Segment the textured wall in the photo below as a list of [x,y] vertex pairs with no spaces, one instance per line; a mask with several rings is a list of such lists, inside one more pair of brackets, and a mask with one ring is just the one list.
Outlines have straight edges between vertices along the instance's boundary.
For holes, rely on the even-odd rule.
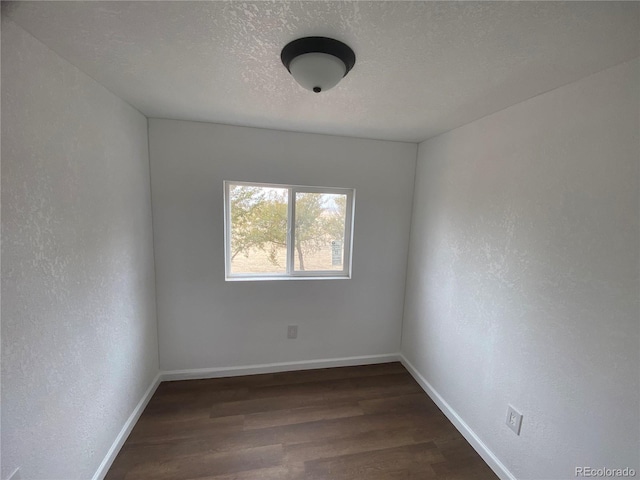
[[[149,119],[149,130],[157,280],[160,362],[163,370],[219,367],[393,353],[399,350],[410,214],[417,145],[413,144],[296,133],[201,123]],[[223,180],[233,180],[356,188],[352,279],[224,282]],[[286,340],[286,324],[300,325],[298,340]]]
[[19,27],[2,18],[2,479],[19,466],[23,479],[90,479],[126,420],[156,374],[158,366],[146,118],[44,46]]
[[[501,460],[520,479],[574,479],[574,466],[639,468],[639,274],[639,161],[640,66],[637,60],[598,73],[422,143],[419,148],[404,319],[403,352],[429,382]],[[520,438],[504,425],[508,402],[525,414]]]

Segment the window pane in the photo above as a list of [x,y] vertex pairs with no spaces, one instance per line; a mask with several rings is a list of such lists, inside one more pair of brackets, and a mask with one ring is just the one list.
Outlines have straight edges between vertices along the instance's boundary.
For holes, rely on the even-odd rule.
[[296,192],[295,199],[294,271],[342,271],[344,267],[344,243],[347,195],[341,194],[307,193]]
[[229,184],[230,229],[230,240],[231,274],[245,273],[286,273],[287,218],[288,188],[281,188]]

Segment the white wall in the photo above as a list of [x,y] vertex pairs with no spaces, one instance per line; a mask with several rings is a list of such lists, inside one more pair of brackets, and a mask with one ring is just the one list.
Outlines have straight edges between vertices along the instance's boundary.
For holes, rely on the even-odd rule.
[[[149,125],[160,350],[160,363],[163,370],[222,367],[394,353],[399,350],[409,225],[417,145],[413,144],[357,139],[190,122],[150,119]],[[356,188],[356,205],[352,279],[251,282],[224,282],[223,180],[233,180]],[[298,340],[286,340],[287,324],[299,324]]]
[[21,466],[21,479],[91,479],[123,425],[157,373],[158,365],[146,118],[43,45],[5,17],[2,22],[2,325],[2,479]]
[[[402,349],[406,357],[518,479],[574,479],[574,466],[639,468],[639,260],[640,66],[636,59],[532,99],[422,143],[419,148],[409,260]],[[520,438],[514,435],[504,424],[509,402],[525,415]]]

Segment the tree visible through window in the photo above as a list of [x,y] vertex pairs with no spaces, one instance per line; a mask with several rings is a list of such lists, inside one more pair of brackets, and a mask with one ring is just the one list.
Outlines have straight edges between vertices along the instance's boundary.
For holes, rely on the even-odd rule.
[[347,189],[287,186],[226,182],[227,277],[296,276],[349,276],[351,224],[353,205],[353,190]]

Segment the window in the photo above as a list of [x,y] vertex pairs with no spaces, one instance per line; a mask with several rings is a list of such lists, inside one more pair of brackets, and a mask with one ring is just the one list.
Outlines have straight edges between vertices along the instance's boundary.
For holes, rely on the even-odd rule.
[[355,190],[351,189],[297,186],[240,182],[225,182],[225,264],[227,280],[258,280],[305,278],[349,278],[351,273],[351,244]]

